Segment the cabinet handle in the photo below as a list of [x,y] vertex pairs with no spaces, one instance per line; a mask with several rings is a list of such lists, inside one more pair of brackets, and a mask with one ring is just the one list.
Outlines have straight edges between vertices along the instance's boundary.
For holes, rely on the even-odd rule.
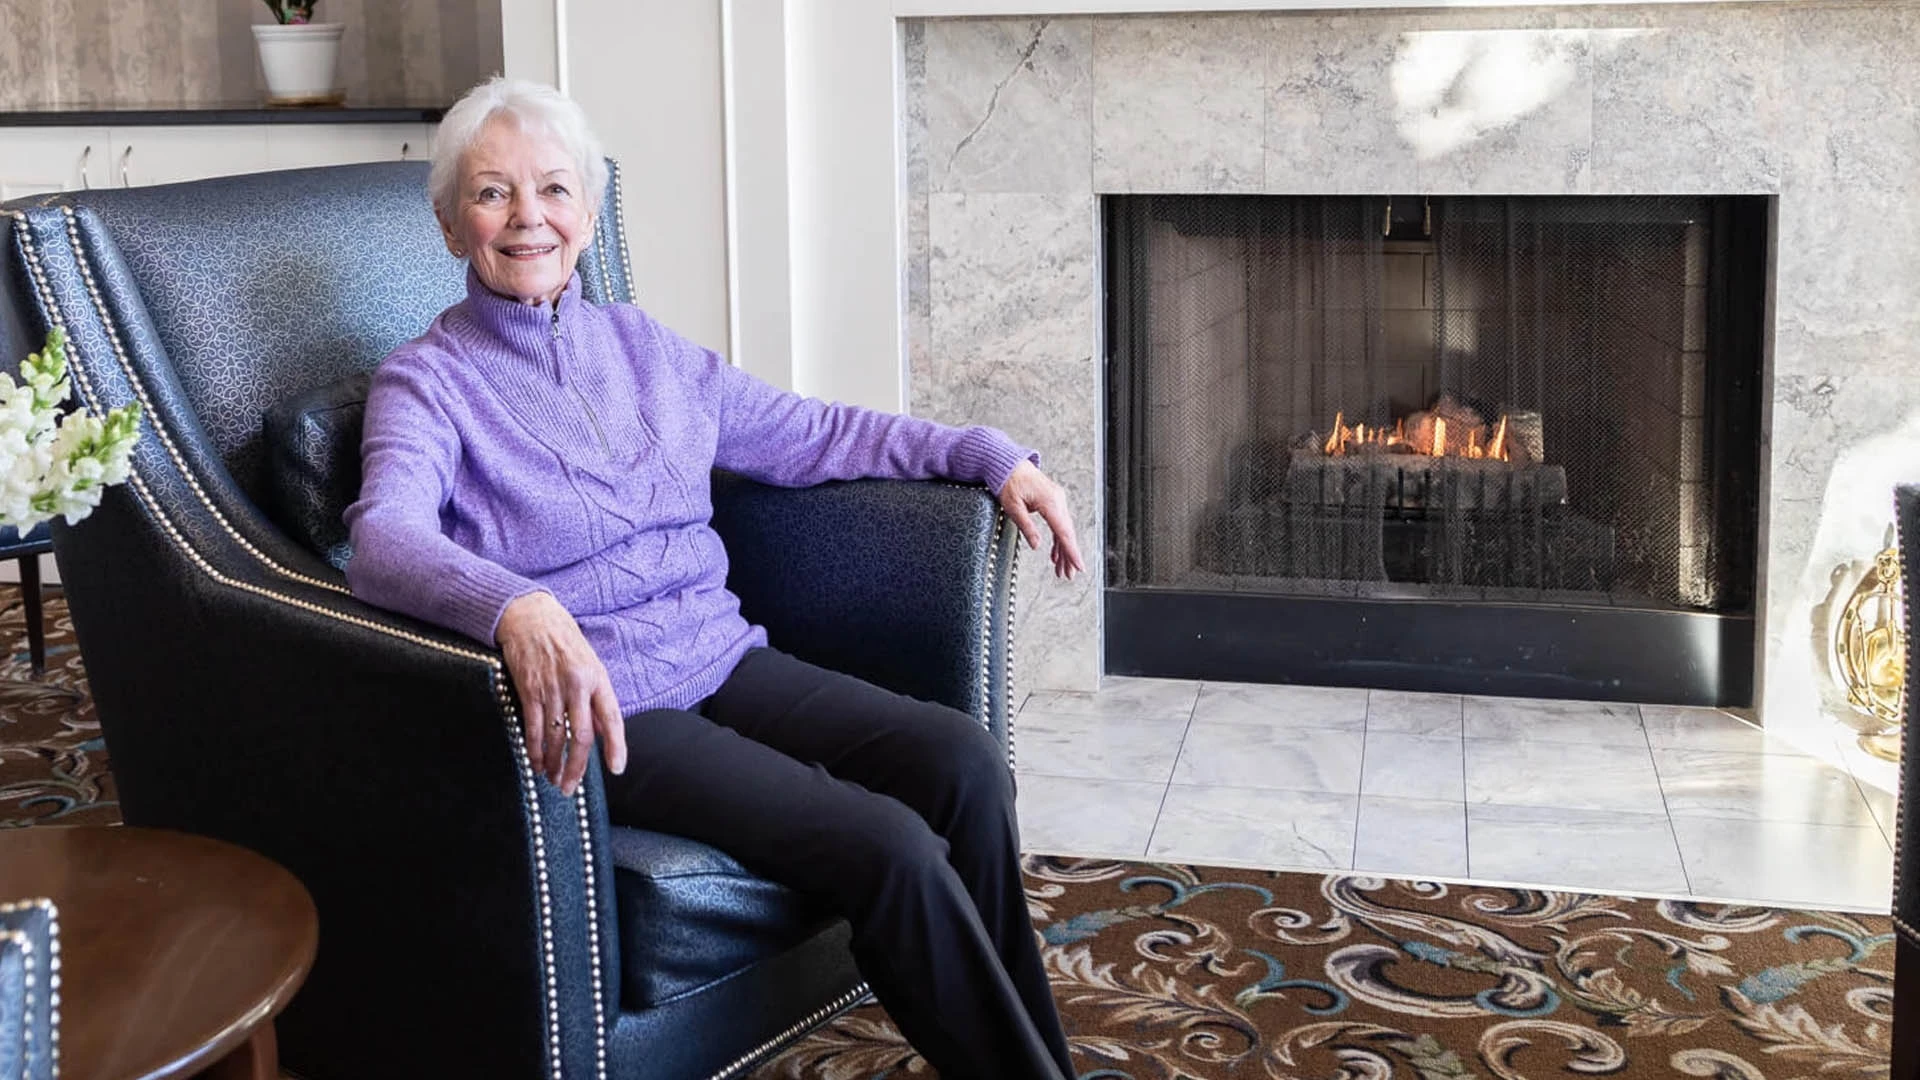
[[409,160],[410,142],[403,141],[400,153],[400,159],[402,162]]
[[130,187],[129,172],[129,162],[134,148],[130,145],[123,150],[120,169],[122,182],[122,187]]
[[91,145],[87,144],[83,149],[83,153],[80,165],[80,174],[83,190],[90,190],[91,186],[89,174],[89,164],[91,152]]

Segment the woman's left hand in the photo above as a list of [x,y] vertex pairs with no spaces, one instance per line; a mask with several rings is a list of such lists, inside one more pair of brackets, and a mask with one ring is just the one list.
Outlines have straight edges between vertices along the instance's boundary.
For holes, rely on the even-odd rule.
[[1056,575],[1068,579],[1085,570],[1065,492],[1030,460],[1021,462],[1009,476],[999,494],[999,502],[1031,547],[1038,550],[1041,534],[1033,518],[1036,514],[1045,521],[1053,535],[1051,559]]

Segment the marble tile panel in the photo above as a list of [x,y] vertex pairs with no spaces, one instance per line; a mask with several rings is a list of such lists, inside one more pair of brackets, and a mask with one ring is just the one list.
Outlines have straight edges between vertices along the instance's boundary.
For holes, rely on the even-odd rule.
[[1265,26],[1265,144],[1264,190],[1271,193],[1360,194],[1414,190],[1419,180],[1414,149],[1403,133],[1395,102],[1395,80],[1403,34],[1397,22],[1369,16],[1279,16]]
[[1052,776],[1167,783],[1180,749],[1186,728],[1185,720],[1041,712],[1024,708],[1015,723],[1016,768],[1022,773],[1035,773]]
[[1369,694],[1366,728],[1369,733],[1382,732],[1429,736],[1462,734],[1463,697],[1458,695],[1372,690]]
[[954,425],[985,424],[1000,428],[1017,442],[1041,453],[1041,467],[1062,484],[1068,484],[1075,520],[1088,526],[1087,537],[1100,535],[1091,531],[1101,501],[1091,485],[1097,457],[1101,411],[1100,375],[1090,356],[1068,361],[1025,362],[942,357],[934,359],[912,382],[912,411],[916,415]]
[[1263,166],[1263,58],[1255,34],[1265,21],[1250,15],[1204,15],[1160,18],[1100,18],[1091,21],[1093,48],[1093,185],[1101,192],[1256,192],[1261,190]]
[[1799,755],[1805,753],[1800,748],[1779,738],[1769,738],[1764,729],[1718,709],[1642,704],[1639,708],[1649,744],[1656,750],[1666,749],[1714,750],[1742,753]]
[[1085,361],[1093,356],[1096,324],[1095,238],[1097,222],[1092,198],[1041,194],[934,194],[929,198],[931,347],[937,363],[997,361],[1042,362]]
[[1144,854],[1166,790],[1163,783],[1086,779],[1023,773],[1017,779],[1021,850],[1049,854],[1137,858]]
[[[1824,192],[1790,175],[1779,200],[1776,269],[1776,380],[1834,370],[1824,349],[1832,341],[1862,340],[1877,343],[1885,364],[1890,349],[1911,344],[1920,334],[1920,310],[1911,301],[1915,282],[1920,280],[1920,214],[1911,213],[1914,197],[1920,194],[1920,180],[1905,186],[1867,191]],[[1920,153],[1914,153],[1912,164],[1920,170]],[[1906,367],[1902,357],[1891,362]]]
[[1016,696],[1035,690],[1090,692],[1099,686],[1101,675],[1101,647],[1097,555],[1087,555],[1090,572],[1068,582],[1054,576],[1046,549],[1029,550],[1022,541],[1015,590],[1015,635],[1012,675]]
[[1364,736],[1361,732],[1276,727],[1262,723],[1213,722],[1196,719],[1190,728],[1173,773],[1174,783],[1356,794],[1360,789]]
[[905,328],[908,344],[908,383],[910,403],[913,386],[912,373],[927,371],[931,358],[929,331],[930,302],[928,277],[930,260],[927,141],[926,20],[913,19],[902,22],[903,62],[903,89],[900,149],[905,177],[903,204],[905,247],[902,271],[903,294],[906,299]]
[[1464,877],[1469,874],[1465,805],[1457,801],[1432,801],[1363,795],[1359,802],[1359,814],[1353,865],[1354,869],[1388,874]]
[[1878,828],[1701,818],[1677,818],[1672,822],[1694,894],[1718,899],[1818,906],[1841,906],[1886,912],[1891,906],[1892,855]]
[[1469,193],[1564,194],[1590,191],[1593,112],[1593,72],[1586,29],[1436,29],[1410,32],[1401,43],[1395,59],[1396,119],[1401,136],[1415,149],[1420,189],[1435,194]]
[[1674,816],[1721,817],[1857,826],[1871,826],[1875,822],[1855,780],[1846,770],[1806,757],[1699,750],[1654,750],[1653,754],[1669,813]]
[[1176,719],[1184,723],[1191,718],[1202,683],[1185,680],[1112,676],[1103,676],[1095,690],[1087,692],[1036,691],[1026,698],[1023,710],[1036,712],[1150,719]]
[[1920,86],[1911,76],[1911,42],[1920,39],[1920,9],[1910,4],[1884,4],[1840,9],[1823,5],[1789,5],[1778,15],[1791,48],[1784,51],[1782,81],[1795,92],[1782,100],[1781,139],[1788,187],[1804,192],[1884,192],[1913,190],[1920,164]]
[[1468,805],[1467,836],[1470,873],[1474,878],[1611,892],[1621,891],[1687,894],[1688,882],[1668,819],[1663,815],[1592,811],[1560,807]]
[[1457,737],[1429,737],[1370,732],[1366,734],[1361,789],[1362,795],[1458,802],[1464,799],[1464,741]]
[[1468,696],[1463,701],[1463,725],[1465,737],[1472,738],[1647,747],[1637,707],[1629,704]]
[[1469,803],[1556,807],[1586,810],[1657,814],[1666,813],[1658,776],[1647,748],[1475,739],[1465,741],[1466,798]]
[[1068,19],[1008,20],[943,19],[926,22],[927,112],[931,190],[945,192],[1091,192],[1091,29],[1087,21]]
[[1202,685],[1195,714],[1198,721],[1263,723],[1279,727],[1316,728],[1363,731],[1366,723],[1368,690],[1354,688],[1207,682]]
[[1148,848],[1149,857],[1169,861],[1243,865],[1268,868],[1341,869],[1352,866],[1358,796],[1326,793],[1174,785],[1170,787]]
[[1593,30],[1593,184],[1596,192],[1639,193],[1773,193],[1781,184],[1780,124],[1784,95],[1781,78],[1786,42],[1780,9],[1757,5],[1725,10],[1717,20],[1700,20],[1688,14],[1641,9],[1634,25]]

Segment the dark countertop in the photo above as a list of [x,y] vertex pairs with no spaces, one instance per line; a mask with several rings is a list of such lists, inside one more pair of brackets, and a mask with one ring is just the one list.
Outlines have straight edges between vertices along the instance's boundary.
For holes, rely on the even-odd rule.
[[181,126],[247,124],[368,124],[438,123],[448,106],[441,105],[396,105],[329,107],[265,107],[256,101],[231,103],[50,106],[22,111],[0,111],[0,127],[133,126]]

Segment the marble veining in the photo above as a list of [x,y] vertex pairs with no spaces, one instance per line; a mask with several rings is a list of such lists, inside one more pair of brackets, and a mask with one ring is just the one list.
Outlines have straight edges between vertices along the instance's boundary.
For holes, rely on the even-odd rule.
[[1091,34],[1087,22],[1071,20],[941,20],[926,24],[927,130],[931,190],[975,192],[1086,192],[1091,190]]

